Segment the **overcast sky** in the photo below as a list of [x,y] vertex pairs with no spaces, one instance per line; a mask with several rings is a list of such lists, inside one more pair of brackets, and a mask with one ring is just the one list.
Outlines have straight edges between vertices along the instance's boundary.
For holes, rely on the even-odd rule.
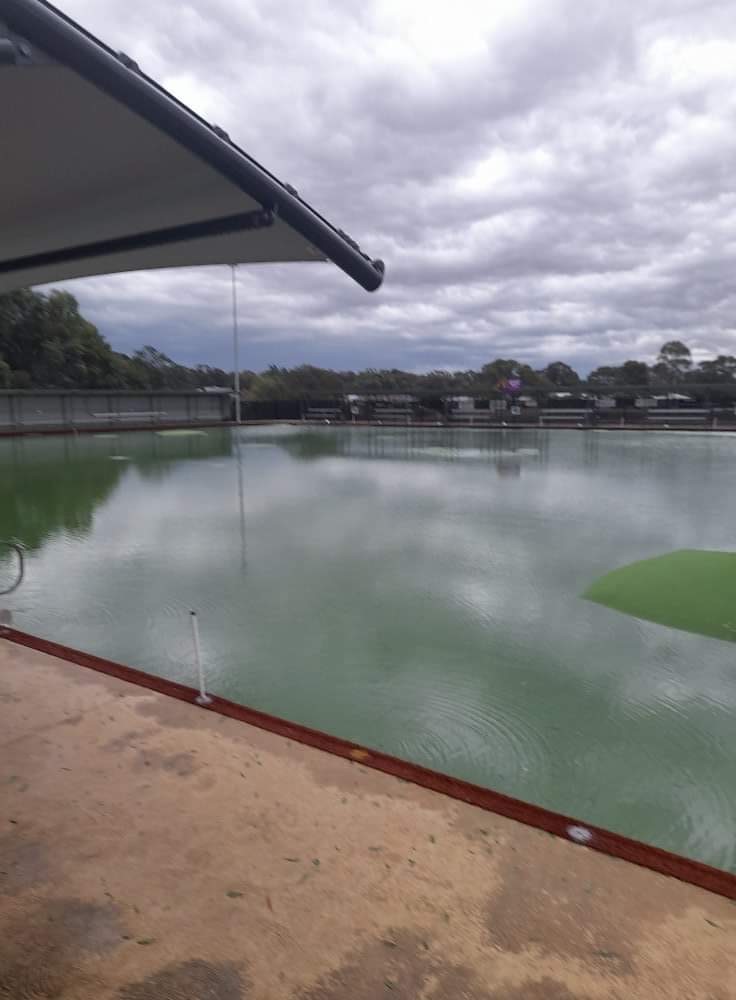
[[[206,4],[164,0],[57,0],[67,13],[116,49],[122,49],[160,82],[237,142],[388,267],[382,290],[369,295],[330,264],[239,268],[243,368],[307,362],[335,367],[470,368],[502,355],[541,365],[560,358],[583,370],[632,357],[653,358],[664,339],[687,341],[697,357],[736,352],[736,4],[731,0],[451,0],[209,0]],[[229,365],[229,273],[226,268],[206,268],[100,278],[67,285],[116,349],[129,351],[150,342],[182,362]]]

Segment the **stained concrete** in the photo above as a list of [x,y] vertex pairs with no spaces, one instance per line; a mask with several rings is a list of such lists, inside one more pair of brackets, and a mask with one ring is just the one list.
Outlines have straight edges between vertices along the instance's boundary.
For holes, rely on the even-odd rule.
[[288,740],[0,640],[0,999],[23,1000],[403,1000],[736,1000],[736,905],[708,893]]

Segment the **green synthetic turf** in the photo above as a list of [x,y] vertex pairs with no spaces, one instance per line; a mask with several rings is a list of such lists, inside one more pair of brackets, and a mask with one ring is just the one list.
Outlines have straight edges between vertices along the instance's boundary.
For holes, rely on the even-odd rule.
[[621,612],[673,628],[730,641],[736,641],[736,552],[728,552],[684,549],[628,565],[613,571],[596,580],[583,594],[584,598]]

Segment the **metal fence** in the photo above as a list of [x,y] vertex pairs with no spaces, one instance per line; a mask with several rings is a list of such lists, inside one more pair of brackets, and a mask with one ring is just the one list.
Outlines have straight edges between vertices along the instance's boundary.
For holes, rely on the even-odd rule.
[[242,414],[244,422],[301,421],[320,423],[355,422],[405,426],[410,425],[440,425],[474,427],[580,427],[662,429],[689,429],[736,430],[736,409],[732,406],[629,406],[559,405],[553,406],[509,405],[503,400],[491,400],[478,407],[451,408],[441,398],[433,401],[418,400],[399,406],[376,405],[364,402],[355,408],[341,396],[323,400],[286,399],[271,401],[248,401],[243,404]]
[[115,427],[115,428],[224,422],[231,418],[231,399],[229,394],[194,392],[85,392],[76,391],[37,390],[33,391],[0,391],[0,431],[19,431],[98,428]]

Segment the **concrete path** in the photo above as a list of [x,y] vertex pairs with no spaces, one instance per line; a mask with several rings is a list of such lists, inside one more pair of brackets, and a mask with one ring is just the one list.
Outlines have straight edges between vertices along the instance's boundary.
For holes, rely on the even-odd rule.
[[727,900],[272,734],[0,640],[0,999],[5,1000],[608,1000],[736,1000],[736,906]]

